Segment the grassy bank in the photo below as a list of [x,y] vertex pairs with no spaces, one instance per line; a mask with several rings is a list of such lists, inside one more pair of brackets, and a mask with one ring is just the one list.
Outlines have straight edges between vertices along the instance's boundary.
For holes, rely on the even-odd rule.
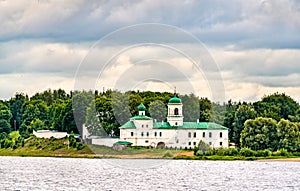
[[193,151],[181,150],[159,149],[139,147],[129,147],[121,151],[117,151],[105,146],[89,145],[81,144],[80,147],[71,147],[70,142],[68,138],[56,139],[53,138],[47,139],[33,137],[29,137],[25,142],[23,147],[13,148],[0,149],[0,156],[23,156],[46,157],[52,157],[93,158],[136,158],[145,159],[149,158],[154,159],[173,159],[196,160],[262,160],[267,160],[271,159],[275,160],[296,159],[292,161],[300,161],[299,156],[273,156],[259,157],[251,156],[247,157],[243,156],[222,156],[218,155],[204,156],[194,156]]
[[50,139],[38,138],[33,136],[25,140],[24,147],[10,148],[0,148],[0,156],[24,156],[47,157],[71,157],[94,158],[167,158],[171,159],[183,152],[179,150],[155,149],[149,149],[141,147],[130,147],[125,149],[121,151],[117,151],[109,147],[93,145],[80,144],[74,147],[70,142],[68,138],[57,139],[51,138]]

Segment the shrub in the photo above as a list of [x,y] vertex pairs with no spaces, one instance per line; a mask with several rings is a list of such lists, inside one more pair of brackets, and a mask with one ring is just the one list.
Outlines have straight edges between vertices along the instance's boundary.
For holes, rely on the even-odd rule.
[[254,156],[255,156],[256,152],[248,148],[242,148],[240,151],[240,155],[243,156],[247,157]]
[[163,156],[164,158],[173,157],[173,155],[169,152],[167,151]]
[[277,150],[275,153],[274,151],[272,155],[275,156],[289,156],[293,155],[286,150],[286,149],[279,149],[281,150]]
[[79,150],[82,150],[84,148],[84,144],[82,142],[78,142],[76,147],[78,151]]
[[256,157],[264,157],[271,156],[272,152],[270,150],[266,149],[264,150],[258,150],[255,154]]

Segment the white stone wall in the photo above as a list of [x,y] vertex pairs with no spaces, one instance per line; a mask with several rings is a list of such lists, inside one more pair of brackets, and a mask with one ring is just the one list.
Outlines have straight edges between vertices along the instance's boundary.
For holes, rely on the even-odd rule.
[[38,138],[49,138],[53,137],[57,139],[67,137],[65,136],[69,136],[67,132],[56,132],[48,130],[40,130],[36,131],[33,131],[33,135],[34,135]]
[[91,145],[92,144],[97,145],[101,145],[105,146],[112,147],[114,143],[115,143],[120,140],[118,139],[120,138],[95,138],[97,139],[92,139]]
[[153,127],[153,120],[133,120],[133,122],[136,128],[139,129],[149,129]]
[[[142,129],[142,128],[136,129],[121,129],[120,131],[121,135],[120,140],[125,140],[133,143],[134,146],[152,146],[156,147],[159,142],[164,142],[168,148],[169,147],[180,149],[189,148],[193,148],[198,145],[199,141],[202,140],[208,144],[210,144],[212,148],[218,148],[222,147],[227,148],[228,146],[228,130],[210,130],[188,129],[180,129],[176,130],[172,129],[156,129],[146,128]],[[222,132],[222,137],[220,137],[220,132]],[[203,137],[203,133],[205,133],[205,137]],[[194,137],[194,133],[197,135]],[[190,132],[190,137],[188,136]],[[211,132],[211,137],[210,135]]]

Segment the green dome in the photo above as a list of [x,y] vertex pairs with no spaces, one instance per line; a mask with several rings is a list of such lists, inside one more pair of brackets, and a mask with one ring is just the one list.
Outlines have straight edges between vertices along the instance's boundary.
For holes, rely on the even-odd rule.
[[146,108],[143,104],[142,102],[138,107],[138,111],[146,111]]
[[168,103],[182,103],[180,98],[176,97],[176,95],[168,101],[170,102]]

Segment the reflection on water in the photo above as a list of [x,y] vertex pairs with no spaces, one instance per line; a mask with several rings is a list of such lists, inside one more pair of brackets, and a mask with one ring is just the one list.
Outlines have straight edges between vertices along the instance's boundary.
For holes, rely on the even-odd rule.
[[132,159],[88,159],[23,157],[0,157],[0,186],[1,190],[131,190],[201,190],[262,190],[300,190],[300,165],[296,162],[259,162],[237,161],[202,161],[180,160],[162,160],[142,159],[138,160]]

